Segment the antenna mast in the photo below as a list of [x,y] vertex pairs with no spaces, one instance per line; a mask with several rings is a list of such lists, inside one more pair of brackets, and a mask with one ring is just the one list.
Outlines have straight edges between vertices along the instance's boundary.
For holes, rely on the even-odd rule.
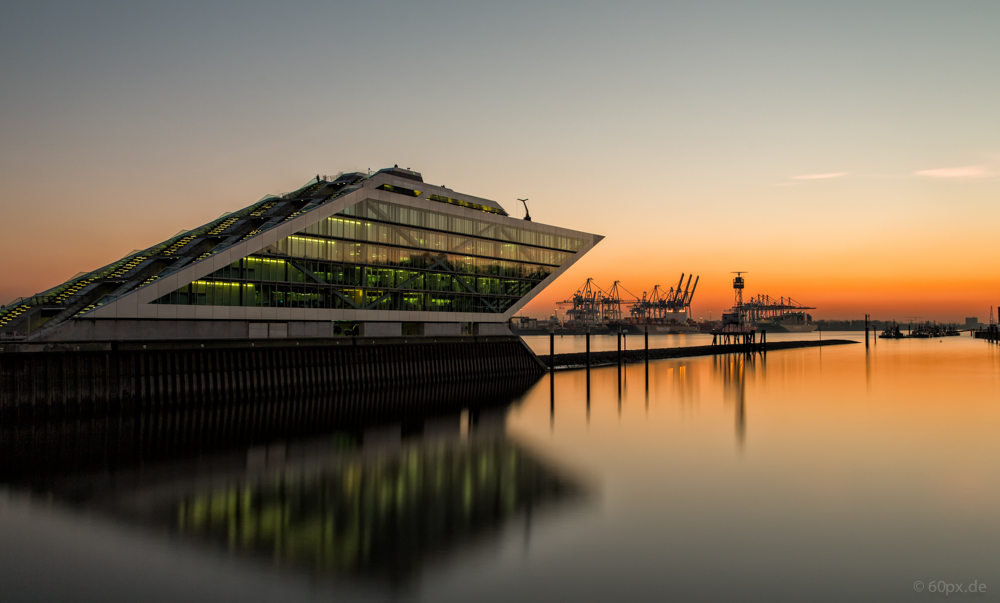
[[527,221],[531,221],[530,213],[528,209],[527,203],[526,203],[528,199],[522,199],[518,198],[518,200],[522,202],[525,208],[526,214],[524,220]]

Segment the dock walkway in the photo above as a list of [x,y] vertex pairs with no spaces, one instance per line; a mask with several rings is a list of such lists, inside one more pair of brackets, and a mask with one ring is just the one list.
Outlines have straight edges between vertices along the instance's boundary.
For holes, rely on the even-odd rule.
[[[854,344],[860,342],[834,339],[824,340],[769,342],[765,344],[755,344],[751,347],[741,344],[697,346],[648,349],[648,356],[650,360],[681,358],[721,354],[740,353],[751,351],[773,351],[834,345]],[[586,368],[586,352],[556,354],[551,357],[556,371]],[[619,352],[615,351],[590,352],[590,368],[617,365]],[[646,355],[646,349],[632,349],[621,352],[623,364],[644,362]],[[540,354],[539,359],[549,367],[550,358],[549,354]]]

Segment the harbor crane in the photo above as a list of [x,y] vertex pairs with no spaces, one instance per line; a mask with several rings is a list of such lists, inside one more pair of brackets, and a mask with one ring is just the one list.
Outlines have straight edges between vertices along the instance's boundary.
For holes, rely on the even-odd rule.
[[[659,285],[655,285],[651,293],[644,292],[642,298],[630,308],[632,316],[640,320],[649,319],[660,319],[667,318],[666,314],[689,310],[700,278],[689,274],[686,286],[683,279],[686,275],[682,273],[676,288],[671,287],[668,291],[664,291]],[[692,278],[694,278],[694,288],[690,287]]]
[[593,278],[588,278],[584,284],[574,293],[571,299],[559,303],[560,307],[566,306],[567,322],[579,325],[596,325],[603,321],[604,291],[594,282]]
[[[639,301],[635,296],[621,285],[619,280],[615,280],[605,297],[605,307],[604,318],[609,321],[620,321],[623,319],[622,304],[633,305]],[[622,294],[623,291],[631,297],[625,298]]]
[[637,322],[661,319],[674,319],[677,313],[684,312],[690,315],[690,305],[696,290],[700,277],[682,274],[677,286],[666,291],[657,284],[651,292],[644,292],[640,298],[627,289],[617,279],[607,291],[597,285],[593,278],[588,278],[586,282],[573,294],[572,298],[558,303],[560,309],[566,311],[566,322],[583,326],[622,322],[627,322],[626,317]]
[[789,296],[783,296],[776,298],[763,294],[752,296],[744,302],[743,291],[745,287],[745,279],[741,276],[749,271],[735,271],[731,273],[738,275],[733,279],[734,297],[734,306],[728,313],[724,313],[723,318],[734,323],[752,325],[760,321],[766,321],[770,319],[779,319],[788,313],[800,313],[806,310],[816,309],[801,303]]

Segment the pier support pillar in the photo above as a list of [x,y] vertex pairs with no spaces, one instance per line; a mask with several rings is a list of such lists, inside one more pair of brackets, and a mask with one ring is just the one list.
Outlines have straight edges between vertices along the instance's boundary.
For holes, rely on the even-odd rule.
[[644,326],[644,351],[645,373],[646,404],[648,411],[649,374],[649,361],[648,330],[648,326]]
[[622,374],[622,339],[623,335],[621,326],[619,326],[617,336],[618,351],[617,356],[618,379],[619,399],[619,408],[621,403]]
[[550,386],[550,423],[552,428],[554,428],[554,381],[555,377],[554,370],[554,341],[555,327],[552,327],[550,334],[549,372]]
[[555,328],[554,330],[554,326],[550,332],[550,342],[549,340],[550,345],[549,364],[550,371],[554,371],[554,334]]
[[869,347],[869,314],[865,314],[865,346],[867,350]]
[[648,325],[644,329],[644,359],[647,366],[647,373],[648,371],[649,352],[648,329]]
[[619,326],[617,336],[617,362],[620,370],[622,363],[622,330]]

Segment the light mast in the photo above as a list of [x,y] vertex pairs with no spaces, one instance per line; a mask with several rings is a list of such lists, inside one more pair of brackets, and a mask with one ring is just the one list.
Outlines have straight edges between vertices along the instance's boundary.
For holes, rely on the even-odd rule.
[[743,302],[743,298],[744,280],[741,275],[749,272],[745,271],[735,271],[734,274],[737,274],[733,281],[733,286],[735,294],[735,307],[738,313],[741,313]]

